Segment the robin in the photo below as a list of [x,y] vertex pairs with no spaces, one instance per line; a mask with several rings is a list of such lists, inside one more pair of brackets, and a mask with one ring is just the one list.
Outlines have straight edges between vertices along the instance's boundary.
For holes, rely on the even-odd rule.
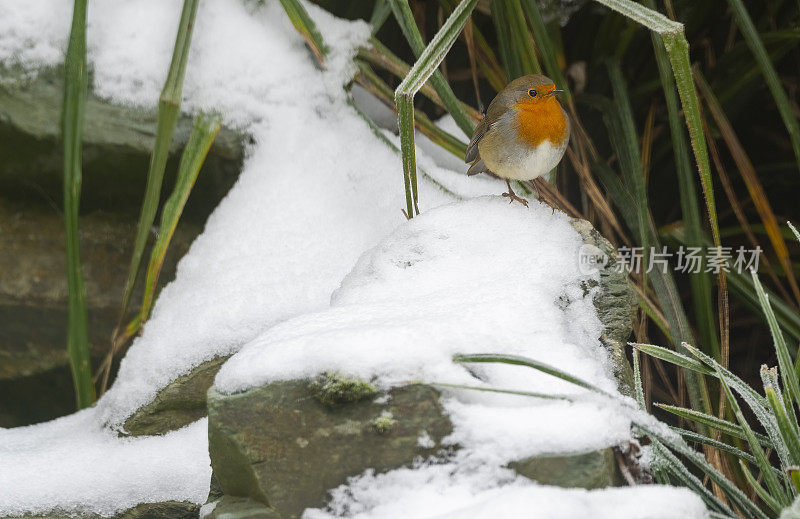
[[515,194],[509,180],[532,180],[552,170],[561,160],[567,147],[570,133],[569,119],[555,96],[564,91],[556,89],[552,80],[543,75],[533,74],[520,77],[512,81],[492,100],[485,115],[476,128],[466,153],[465,162],[471,164],[467,174],[472,175],[488,172],[506,180],[508,191],[503,196],[527,206],[527,201]]

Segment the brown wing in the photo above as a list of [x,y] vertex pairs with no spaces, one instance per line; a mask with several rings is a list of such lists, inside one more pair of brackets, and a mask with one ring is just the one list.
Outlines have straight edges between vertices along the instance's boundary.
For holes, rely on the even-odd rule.
[[465,163],[471,163],[478,159],[478,145],[485,135],[490,129],[489,121],[497,121],[508,109],[498,94],[491,102],[485,115],[475,129],[467,150],[465,158]]
[[467,172],[467,176],[472,176],[481,173],[490,171],[482,159],[479,158],[473,162]]

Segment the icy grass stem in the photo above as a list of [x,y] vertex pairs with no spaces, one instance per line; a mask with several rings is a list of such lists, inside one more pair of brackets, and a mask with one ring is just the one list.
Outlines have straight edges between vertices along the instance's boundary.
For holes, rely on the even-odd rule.
[[[144,199],[137,228],[133,251],[124,290],[118,325],[113,334],[109,353],[104,361],[103,381],[107,381],[113,355],[126,339],[127,335],[122,327],[132,296],[150,231],[158,208],[162,183],[174,131],[180,112],[183,83],[190,48],[193,29],[199,0],[184,0],[171,62],[167,77],[159,99],[156,136],[148,173]],[[100,390],[105,390],[104,383]]]
[[[477,0],[464,0],[456,8],[431,41],[426,47],[412,14],[408,0],[388,0],[395,17],[405,37],[418,59],[410,71],[409,76],[420,74],[424,76],[419,86],[413,89],[412,97],[428,79],[449,112],[457,124],[465,134],[471,135],[475,125],[438,68],[472,12]],[[423,66],[418,67],[421,62]]]
[[[652,32],[651,36],[667,111],[679,189],[683,224],[685,229],[687,246],[698,247],[702,245],[703,231],[698,205],[694,178],[686,140],[686,135],[680,114],[678,97],[675,80],[664,45],[663,40],[659,34]],[[701,344],[717,358],[719,358],[719,341],[715,325],[714,304],[711,289],[711,279],[707,273],[699,273],[689,278],[697,325],[700,333]],[[655,10],[654,0],[646,0],[645,5]]]
[[[412,219],[415,209],[418,215],[418,201],[416,179],[416,166],[414,136],[414,115],[413,100],[414,96],[431,76],[437,77],[438,67],[463,28],[478,0],[463,0],[454,10],[434,37],[430,44],[419,53],[419,58],[395,91],[395,101],[398,108],[398,124],[400,131],[405,190],[406,194],[407,216]],[[404,29],[407,38],[414,48],[413,40],[421,44],[421,38],[412,17],[408,19],[411,13],[406,0],[389,0],[392,4],[393,11]],[[462,112],[460,102],[454,97],[448,102],[448,93],[453,94],[448,85],[446,93],[437,88],[439,95],[463,130],[470,135],[474,126],[464,112],[463,117],[451,110],[451,105],[458,106],[458,112]],[[466,121],[458,122],[465,117]]]
[[[141,308],[134,318],[127,324],[117,339],[123,342],[134,336],[148,318],[154,301],[158,280],[167,250],[183,210],[210,148],[220,128],[221,118],[216,114],[201,113],[197,118],[188,142],[182,154],[173,191],[162,208],[159,232],[151,252],[146,274],[143,298]],[[106,362],[103,366],[103,379],[100,387],[104,389],[107,385],[110,365]]]
[[[634,428],[650,438],[654,446],[659,462],[666,465],[668,473],[698,493],[712,510],[726,517],[736,517],[732,509],[711,493],[683,464],[678,458],[663,446],[666,446],[682,455],[705,473],[708,478],[720,487],[731,502],[749,517],[765,519],[769,517],[728,479],[708,462],[703,455],[693,449],[677,434],[640,409],[642,401],[637,398],[636,405],[618,395],[608,393],[594,385],[559,369],[531,359],[515,355],[493,354],[462,354],[455,356],[453,360],[460,363],[486,362],[526,366],[584,388],[618,405],[618,409],[629,417]],[[636,395],[641,395],[641,381],[637,379]],[[463,389],[486,390],[468,386]],[[504,393],[504,390],[493,388],[494,392]],[[510,394],[522,394],[518,390]],[[659,451],[659,445],[664,449]],[[712,416],[711,419],[720,420]],[[638,361],[635,366],[638,370]]]
[[167,78],[159,100],[156,140],[152,154],[148,174],[145,196],[138,225],[134,248],[125,288],[121,314],[124,316],[130,301],[147,239],[154,220],[158,205],[162,182],[174,130],[180,111],[183,83],[189,52],[194,23],[199,0],[184,0],[175,45]]
[[315,24],[298,0],[280,0],[281,5],[286,13],[295,29],[299,32],[314,55],[319,65],[323,66],[325,57],[329,50]]
[[67,346],[77,407],[81,409],[90,406],[95,400],[95,391],[92,376],[88,338],[88,316],[80,257],[79,230],[78,220],[82,179],[82,144],[84,116],[88,85],[86,54],[86,30],[87,0],[75,0],[74,5],[70,35],[65,57],[65,77],[61,127],[63,146],[63,188],[69,310],[68,317]]

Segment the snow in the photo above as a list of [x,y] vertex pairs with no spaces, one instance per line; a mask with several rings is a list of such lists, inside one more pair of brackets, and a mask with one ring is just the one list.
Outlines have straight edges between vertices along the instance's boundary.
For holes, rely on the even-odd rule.
[[[368,472],[334,492],[329,511],[307,512],[308,518],[342,515],[348,517],[436,517],[450,513],[486,517],[507,492],[516,497],[505,504],[509,517],[519,516],[529,507],[521,504],[562,490],[544,489],[504,468],[510,462],[533,456],[588,452],[631,441],[631,414],[636,408],[628,398],[614,402],[527,367],[485,364],[466,367],[451,360],[456,353],[501,353],[526,356],[567,371],[611,394],[617,393],[609,358],[598,339],[602,328],[592,302],[594,292],[584,293],[580,283],[587,280],[576,260],[582,241],[565,216],[536,201],[528,208],[489,196],[440,206],[406,222],[364,254],[331,297],[331,308],[278,323],[241,349],[222,368],[214,381],[217,391],[234,393],[275,381],[313,377],[327,371],[358,377],[384,388],[410,382],[460,384],[505,388],[571,396],[571,400],[551,400],[445,388],[443,402],[454,428],[443,443],[460,449],[452,459],[378,475]],[[542,510],[568,514],[597,507],[612,514],[615,502],[601,493],[574,493],[573,504]],[[422,485],[431,495],[415,514],[398,505]],[[688,509],[698,504],[688,499]]]
[[207,419],[200,420],[182,429],[158,437],[119,438],[115,432],[98,425],[93,408],[56,420],[43,425],[0,430],[0,515],[44,514],[56,509],[69,513],[92,512],[106,517],[144,502],[155,502],[171,500],[201,503],[207,497],[211,471],[207,450]]
[[[528,209],[496,197],[481,197],[436,208],[404,224],[362,256],[332,296],[330,308],[279,323],[242,348],[221,369],[214,384],[218,391],[231,393],[278,380],[309,378],[327,370],[366,379],[383,388],[410,381],[456,384],[480,384],[511,389],[587,396],[587,391],[529,368],[485,364],[467,369],[451,360],[456,353],[502,353],[527,356],[568,371],[608,392],[616,392],[608,356],[598,340],[602,329],[592,302],[593,293],[584,294],[579,283],[587,278],[578,269],[578,251],[583,243],[564,215],[534,201]],[[628,417],[596,400],[570,402],[448,391],[454,395],[444,401],[456,429],[450,442],[492,454],[497,465],[536,454],[591,451],[630,440]]]
[[[451,518],[490,519],[501,517],[505,519],[585,519],[697,519],[707,517],[707,512],[701,500],[687,489],[653,485],[596,490],[570,489],[537,485],[515,475],[509,469],[494,469],[484,465],[474,464],[465,470],[463,460],[458,462],[441,464],[429,463],[413,468],[400,469],[379,475],[369,473],[351,480],[349,484],[332,491],[333,497],[328,510],[315,509],[306,511],[302,519],[330,519],[334,517],[346,517],[354,519],[393,519],[410,518],[440,519]],[[488,486],[485,482],[501,480],[505,483],[500,486]]]
[[[449,462],[460,475],[448,483],[437,465],[358,479],[332,503],[391,512],[391,501],[376,503],[366,487],[385,488],[389,497],[424,491],[431,502],[435,487],[414,490],[413,486],[429,477],[436,481],[452,506],[460,495],[477,513],[496,499],[506,506],[565,493],[589,508],[608,506],[621,491],[585,493],[538,487],[499,467],[508,459],[539,452],[607,446],[629,439],[628,420],[572,387],[523,368],[474,367],[481,381],[449,360],[455,351],[501,351],[536,356],[612,391],[614,383],[597,339],[600,329],[590,301],[575,284],[578,238],[563,216],[534,203],[529,211],[492,196],[446,206],[454,200],[503,192],[503,183],[487,177],[465,178],[462,164],[419,138],[420,196],[423,217],[404,224],[401,164],[397,152],[377,137],[347,101],[343,87],[354,72],[351,56],[370,34],[366,23],[338,20],[311,4],[306,4],[331,50],[324,71],[317,68],[277,1],[202,0],[198,13],[183,93],[184,112],[214,109],[226,123],[253,138],[240,178],[209,219],[204,231],[178,266],[176,280],[162,291],[149,321],[124,358],[116,382],[94,408],[48,423],[0,432],[0,516],[53,511],[110,515],[139,503],[176,500],[204,503],[210,481],[205,420],[159,437],[121,438],[117,433],[125,419],[171,381],[208,359],[241,351],[220,373],[218,387],[233,391],[270,380],[333,369],[376,378],[385,386],[405,380],[482,383],[578,395],[572,404],[451,391],[445,401],[456,428],[450,441],[462,445],[463,457]],[[182,1],[178,0],[105,0],[89,3],[88,51],[94,91],[116,102],[153,109],[166,75]],[[30,74],[61,62],[69,28],[72,0],[0,0],[0,64],[22,68]],[[630,490],[665,500],[684,491]],[[572,302],[564,307],[555,303],[563,295]],[[399,140],[388,131],[384,135],[397,146]],[[559,507],[574,499],[555,498]],[[681,493],[680,504],[694,504]]]

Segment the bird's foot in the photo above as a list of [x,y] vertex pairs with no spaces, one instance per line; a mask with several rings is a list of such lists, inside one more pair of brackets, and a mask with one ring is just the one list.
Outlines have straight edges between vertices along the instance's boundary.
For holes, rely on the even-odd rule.
[[502,196],[505,197],[510,198],[509,203],[513,203],[515,201],[520,203],[526,207],[528,207],[528,201],[523,198],[522,198],[517,195],[512,191],[513,192],[506,192],[502,193]]

